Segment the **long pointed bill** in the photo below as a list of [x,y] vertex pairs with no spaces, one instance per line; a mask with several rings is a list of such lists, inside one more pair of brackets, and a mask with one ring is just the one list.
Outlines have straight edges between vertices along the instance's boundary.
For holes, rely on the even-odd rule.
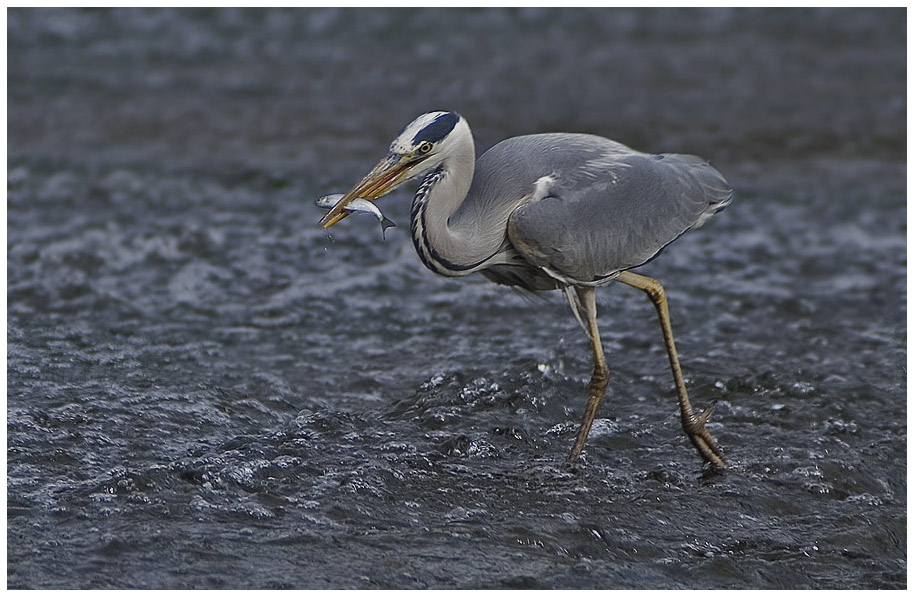
[[336,204],[319,222],[324,228],[329,228],[349,215],[344,208],[356,198],[374,200],[391,191],[405,181],[411,168],[416,162],[403,155],[390,154],[380,162],[352,189],[341,198]]

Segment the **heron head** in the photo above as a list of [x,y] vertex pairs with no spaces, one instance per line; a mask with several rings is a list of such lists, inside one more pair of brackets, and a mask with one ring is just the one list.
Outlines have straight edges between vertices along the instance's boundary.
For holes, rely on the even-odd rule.
[[322,226],[328,228],[347,216],[345,207],[357,197],[374,201],[410,180],[420,177],[437,168],[450,155],[448,150],[458,142],[459,132],[465,130],[469,135],[469,127],[458,113],[438,111],[423,114],[404,127],[390,145],[388,154],[319,221]]

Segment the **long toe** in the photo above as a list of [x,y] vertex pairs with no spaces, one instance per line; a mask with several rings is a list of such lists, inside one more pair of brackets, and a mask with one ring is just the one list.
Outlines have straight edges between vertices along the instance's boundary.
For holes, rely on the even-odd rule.
[[705,425],[713,413],[714,406],[711,406],[698,415],[683,421],[683,429],[703,459],[716,469],[726,469],[727,465],[723,453],[719,448]]

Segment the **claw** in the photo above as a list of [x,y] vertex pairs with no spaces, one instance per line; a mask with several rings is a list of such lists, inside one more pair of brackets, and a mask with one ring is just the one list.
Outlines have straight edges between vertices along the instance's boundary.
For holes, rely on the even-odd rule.
[[709,463],[714,469],[721,470],[726,469],[727,465],[722,452],[715,442],[705,425],[713,414],[716,405],[711,405],[700,413],[683,420],[683,429],[705,462]]
[[712,405],[702,411],[698,416],[693,418],[693,425],[699,429],[703,428],[713,414],[715,409],[716,405],[712,404]]

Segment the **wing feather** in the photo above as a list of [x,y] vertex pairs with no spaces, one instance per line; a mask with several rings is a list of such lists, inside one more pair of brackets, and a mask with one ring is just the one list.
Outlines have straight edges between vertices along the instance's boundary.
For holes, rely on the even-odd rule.
[[[664,247],[687,231],[702,224],[712,215],[727,206],[732,199],[732,190],[722,175],[707,162],[695,156],[679,154],[643,154],[604,139],[602,155],[594,155],[593,148],[552,152],[554,169],[549,173],[555,180],[546,197],[522,205],[513,212],[508,222],[508,238],[518,252],[534,265],[545,269],[567,282],[589,284],[612,278],[620,271],[636,267],[654,258]],[[576,140],[583,146],[600,137]]]

